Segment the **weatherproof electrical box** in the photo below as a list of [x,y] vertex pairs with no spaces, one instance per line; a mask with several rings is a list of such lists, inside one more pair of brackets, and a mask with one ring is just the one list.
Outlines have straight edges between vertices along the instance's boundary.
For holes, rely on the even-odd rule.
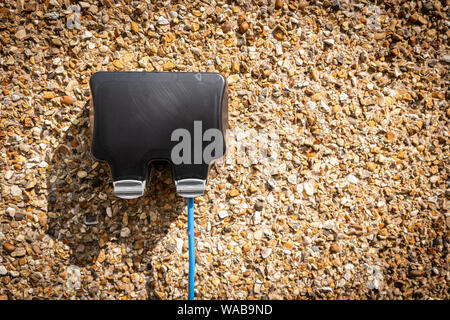
[[[143,195],[149,174],[149,165],[154,160],[166,160],[171,163],[174,182],[179,195],[185,197],[193,197],[203,194],[210,164],[226,152],[225,133],[228,123],[227,89],[224,77],[216,73],[137,72],[97,72],[90,78],[93,109],[91,121],[93,125],[91,151],[97,159],[106,161],[110,167],[116,196],[128,199],[135,198]],[[211,143],[215,143],[215,149],[208,157],[208,153]]]

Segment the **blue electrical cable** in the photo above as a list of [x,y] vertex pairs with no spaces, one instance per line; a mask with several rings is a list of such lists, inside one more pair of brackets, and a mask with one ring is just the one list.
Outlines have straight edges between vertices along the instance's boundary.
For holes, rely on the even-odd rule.
[[195,250],[194,227],[194,198],[187,198],[188,206],[188,229],[189,251],[189,267],[188,300],[194,300],[194,287],[195,265]]

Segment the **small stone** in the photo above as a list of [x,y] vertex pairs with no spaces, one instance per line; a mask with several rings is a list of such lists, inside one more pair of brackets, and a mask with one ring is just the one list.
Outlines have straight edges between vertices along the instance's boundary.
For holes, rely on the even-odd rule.
[[450,54],[446,54],[448,55],[444,55],[440,60],[440,61],[445,63],[450,64]]
[[47,91],[48,92],[44,92],[44,99],[53,99],[55,97],[53,92]]
[[133,21],[131,23],[131,30],[135,33],[137,34],[139,31],[139,27],[137,23]]
[[294,174],[290,175],[289,175],[287,179],[289,183],[293,184],[294,186],[297,182],[297,176]]
[[348,95],[346,94],[347,93],[341,92],[339,96],[339,99],[341,103],[344,103],[348,101]]
[[113,64],[116,68],[121,69],[124,67],[122,62],[119,60],[115,60],[114,59]]
[[259,240],[258,241],[262,239],[263,234],[262,230],[257,230],[253,233],[253,237],[255,240]]
[[0,276],[2,276],[6,275],[8,271],[7,271],[6,267],[2,266],[0,266]]
[[341,9],[341,5],[339,0],[333,0],[333,2],[331,6],[332,9],[336,11],[340,10]]
[[171,61],[166,61],[168,62],[164,63],[163,68],[164,71],[170,71],[174,69],[175,67],[174,63]]
[[69,96],[63,96],[61,99],[61,103],[68,105],[71,105],[75,103],[73,102],[75,102],[73,98]]
[[184,241],[182,239],[178,238],[176,240],[175,238],[176,244],[176,251],[178,254],[182,254],[183,247],[184,245]]
[[263,250],[262,248],[261,255],[263,259],[265,259],[270,256],[270,255],[272,252],[272,248],[264,248]]
[[13,218],[14,217],[16,213],[16,209],[12,207],[8,207],[5,212],[11,217]]
[[104,53],[108,52],[109,49],[108,46],[102,45],[99,47],[99,51],[102,53]]
[[63,45],[62,41],[58,38],[52,38],[51,41],[52,44],[58,47],[61,47]]
[[324,222],[322,226],[325,230],[326,229],[330,230],[334,228],[335,224],[334,220],[328,220]]
[[439,180],[439,176],[435,175],[433,176],[431,176],[429,180],[430,180],[431,183],[435,183]]
[[257,200],[254,206],[255,211],[262,211],[264,207],[264,202],[260,200]]
[[347,180],[348,182],[353,184],[357,184],[359,180],[358,178],[351,174],[347,176]]
[[14,173],[12,170],[8,170],[5,174],[4,177],[6,180],[10,180],[12,177]]
[[59,66],[55,69],[55,73],[58,74],[63,74],[64,72],[64,68],[63,66]]
[[23,28],[22,28],[18,30],[15,34],[16,39],[19,40],[23,40],[27,35],[26,30]]
[[308,5],[308,2],[305,0],[300,0],[299,3],[298,7],[300,10],[304,10]]
[[283,53],[283,49],[281,45],[277,43],[275,46],[275,52],[277,56],[281,56]]
[[386,33],[384,32],[378,32],[380,33],[375,33],[374,38],[374,39],[378,41],[379,40],[381,40],[385,38],[386,37]]
[[334,46],[335,43],[333,39],[325,39],[324,42],[324,44],[330,46],[330,47]]
[[245,20],[244,23],[243,21],[239,27],[239,30],[241,34],[244,34],[249,29],[249,25]]
[[239,195],[240,193],[237,189],[233,189],[229,191],[228,194],[230,197],[235,197]]
[[389,132],[386,132],[386,138],[391,142],[393,142],[395,138],[395,136],[391,131],[387,131]]
[[165,18],[166,17],[161,16],[158,19],[157,23],[160,25],[167,25],[171,23]]
[[219,218],[223,219],[227,217],[228,217],[228,212],[224,210],[222,210],[218,212]]
[[99,263],[103,263],[106,258],[105,251],[104,249],[101,249],[99,254],[97,258],[97,262]]
[[78,178],[80,178],[80,179],[84,178],[88,175],[86,171],[79,171],[77,174]]
[[83,40],[86,40],[92,38],[93,36],[93,34],[89,31],[86,30],[81,36],[82,41]]
[[225,21],[221,26],[222,31],[225,33],[227,33],[231,31],[232,27],[231,23],[227,21]]
[[308,196],[312,196],[315,192],[315,190],[313,184],[308,182],[305,182],[303,185],[303,189],[306,193]]
[[133,245],[133,249],[138,250],[143,248],[144,246],[144,240],[140,239],[142,240],[139,240],[135,241]]
[[26,251],[25,248],[19,248],[17,249],[11,253],[12,258],[13,257],[18,257],[16,258],[22,257],[26,255]]
[[276,0],[275,3],[275,9],[277,9],[277,10],[282,8],[284,4],[283,0]]
[[312,77],[314,81],[319,81],[319,76],[318,72],[316,68],[313,68],[311,72]]
[[308,236],[303,236],[303,242],[307,245],[312,244],[312,239]]
[[42,161],[37,165],[41,168],[46,168],[48,165],[49,164],[45,161]]
[[126,238],[130,236],[131,232],[129,228],[127,227],[125,227],[121,229],[120,236],[124,238]]
[[38,219],[39,223],[41,227],[45,227],[47,224],[47,217],[45,214],[44,216],[40,216]]
[[332,244],[330,247],[330,252],[332,253],[336,253],[340,251],[340,249],[338,245],[336,244]]
[[233,274],[233,275],[230,276],[230,280],[231,282],[235,282],[239,280],[239,277],[238,276]]
[[428,20],[423,16],[421,14],[418,18],[418,22],[422,24],[422,25],[426,25],[428,24]]
[[255,211],[253,217],[253,224],[256,225],[260,224],[262,220],[261,217],[261,213],[259,211]]
[[22,195],[22,189],[17,186],[18,185],[13,185],[10,190],[12,196],[15,197],[21,197]]
[[98,222],[96,216],[92,214],[87,214],[89,215],[86,215],[84,219],[84,223],[87,225],[94,225],[98,224]]
[[248,189],[251,194],[252,192],[252,194],[257,192],[258,190],[258,189],[254,184],[250,184],[249,189]]
[[4,243],[3,247],[7,252],[11,252],[15,250],[15,246],[12,244],[7,242],[5,243]]

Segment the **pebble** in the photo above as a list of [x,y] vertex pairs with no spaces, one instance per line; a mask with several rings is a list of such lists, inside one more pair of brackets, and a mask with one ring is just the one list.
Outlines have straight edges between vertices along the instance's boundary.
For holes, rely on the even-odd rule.
[[12,170],[7,170],[4,176],[4,177],[6,180],[10,180],[12,177],[14,173]]
[[264,208],[264,201],[258,200],[257,200],[254,206],[255,211],[259,211],[259,212],[263,210]]
[[10,190],[12,196],[17,197],[21,197],[22,195],[22,189],[19,187],[15,185],[13,185]]
[[270,248],[264,248],[263,250],[262,248],[261,255],[263,259],[265,259],[269,257],[272,252],[272,249]]
[[130,236],[131,232],[129,228],[127,227],[123,227],[125,228],[122,228],[120,232],[120,236],[123,238],[126,238]]
[[73,102],[75,102],[73,98],[69,96],[63,96],[61,99],[61,103],[68,105],[71,105],[75,103]]
[[290,183],[295,185],[297,182],[297,177],[294,173],[293,175],[289,175],[287,179],[289,183]]
[[3,266],[0,266],[0,276],[3,276],[7,274],[8,273],[7,269]]
[[284,4],[283,0],[276,0],[275,3],[275,9],[280,9],[282,8]]
[[224,218],[228,217],[228,212],[226,210],[222,210],[218,212],[219,217],[220,219],[224,219]]
[[330,247],[330,252],[333,253],[338,253],[340,250],[339,246],[336,244],[332,244]]
[[78,171],[77,175],[79,179],[80,178],[81,179],[87,177],[87,175],[88,175],[86,171],[80,170],[82,171]]
[[349,183],[356,184],[359,182],[359,179],[353,175],[351,174],[350,173],[347,177],[347,180]]
[[244,21],[244,22],[240,24],[239,29],[240,33],[244,34],[245,33],[246,33],[249,28],[249,24],[248,23]]
[[167,25],[171,23],[165,18],[166,17],[161,16],[158,19],[157,23],[160,25]]
[[15,34],[16,39],[19,40],[23,40],[27,35],[25,28],[20,28]]
[[319,75],[317,69],[313,68],[311,72],[313,80],[315,81],[319,81]]
[[325,39],[324,42],[325,44],[331,47],[334,46],[335,43],[333,39]]
[[334,220],[328,220],[324,222],[322,226],[325,230],[326,229],[330,230],[334,228],[335,224]]
[[15,216],[16,210],[16,209],[12,207],[8,207],[5,212],[11,217],[13,218]]
[[93,34],[89,31],[86,30],[81,36],[81,38],[83,41],[89,39],[91,39],[93,36]]
[[225,33],[227,33],[231,31],[232,27],[231,23],[227,21],[225,21],[221,26],[222,31]]
[[315,190],[313,184],[308,182],[304,182],[306,183],[303,183],[303,189],[308,196],[312,196],[315,192]]
[[255,211],[253,217],[253,224],[256,225],[260,224],[262,220],[261,215],[262,214],[258,211]]
[[22,257],[26,255],[26,250],[23,248],[17,248],[19,249],[15,249],[11,254],[12,257],[16,257],[17,258]]
[[15,246],[7,242],[5,243],[4,243],[3,247],[7,252],[11,252],[15,250]]
[[259,240],[258,241],[262,239],[263,234],[262,230],[257,230],[253,233],[253,237],[255,240]]

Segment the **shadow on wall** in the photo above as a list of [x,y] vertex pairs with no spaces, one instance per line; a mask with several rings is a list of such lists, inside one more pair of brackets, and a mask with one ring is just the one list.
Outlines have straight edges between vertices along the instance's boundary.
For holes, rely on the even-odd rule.
[[[114,267],[113,273],[125,270],[130,274],[137,272],[145,276],[148,281],[152,281],[154,271],[152,267],[152,251],[161,239],[168,231],[170,225],[185,209],[185,204],[182,198],[176,196],[175,187],[172,181],[171,166],[167,163],[153,163],[151,173],[151,181],[147,186],[144,196],[134,200],[124,200],[114,196],[112,182],[108,165],[95,159],[90,152],[89,104],[83,108],[83,113],[77,118],[54,147],[53,153],[49,156],[47,173],[48,207],[48,225],[47,234],[69,246],[70,250],[69,264],[83,269],[83,273],[107,279],[105,270]],[[99,297],[99,290],[86,290],[93,297]],[[147,297],[152,297],[150,285],[146,283]],[[83,295],[84,289],[82,282],[78,293]],[[121,257],[121,263],[117,263],[115,253]],[[119,286],[113,281],[110,285]],[[101,254],[103,248],[105,255]]]

